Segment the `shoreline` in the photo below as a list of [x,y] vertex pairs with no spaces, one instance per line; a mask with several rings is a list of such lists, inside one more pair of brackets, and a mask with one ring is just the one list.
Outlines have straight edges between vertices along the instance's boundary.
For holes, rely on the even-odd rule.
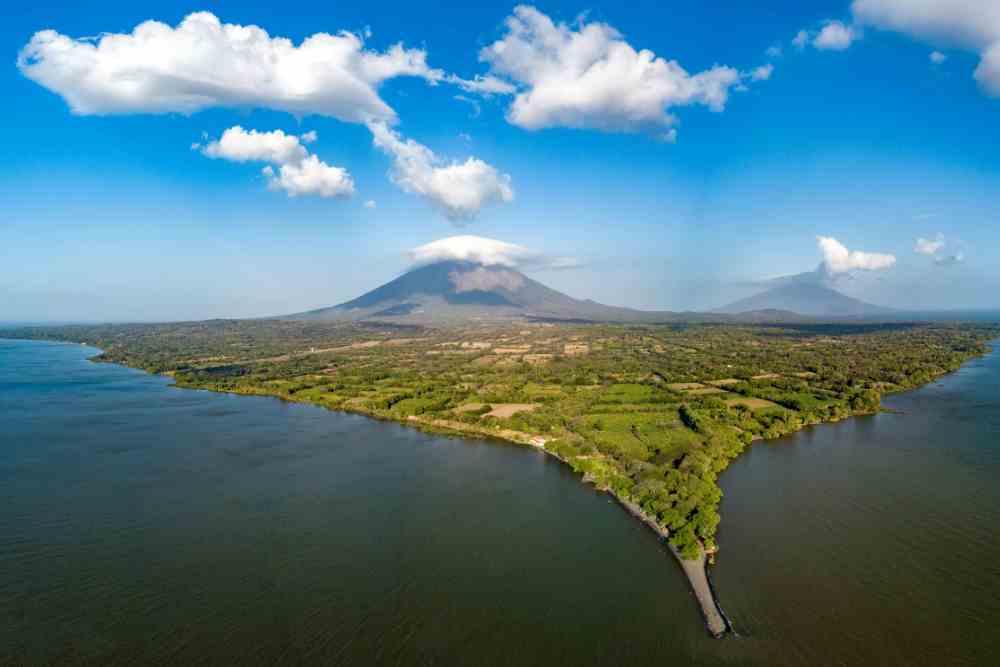
[[700,606],[708,630],[713,637],[720,638],[733,630],[716,598],[707,576],[707,557],[703,550],[699,559],[693,560],[684,559],[674,546],[669,544],[669,531],[661,526],[644,512],[638,505],[610,494],[623,508],[660,536],[680,565]]
[[[426,420],[414,415],[402,420],[353,409],[336,408],[306,400],[300,400],[265,392],[244,392],[182,384],[178,383],[171,373],[155,373],[139,367],[99,358],[105,351],[94,344],[82,341],[53,341],[30,339],[4,338],[11,340],[85,346],[99,353],[85,358],[92,363],[109,363],[173,381],[169,386],[180,389],[199,390],[238,396],[262,396],[286,402],[312,406],[347,415],[353,415],[413,428],[424,433],[454,437],[486,439],[531,447],[555,458],[576,472],[569,461],[545,447],[546,439],[532,434],[506,429],[495,431],[449,420]],[[735,630],[719,604],[707,571],[708,559],[704,549],[698,559],[686,560],[669,542],[669,530],[661,526],[638,505],[615,494],[611,489],[595,485],[596,490],[608,493],[624,510],[653,530],[674,556],[688,580],[690,588],[698,603],[708,631],[713,638],[721,638]],[[989,342],[985,352],[971,356],[956,368],[935,375],[920,385],[882,393],[879,398],[906,393],[925,387],[961,369],[969,362],[996,351],[997,340]],[[834,423],[858,416],[877,415],[879,411],[852,414],[836,419],[806,422],[795,430],[783,434],[776,439],[798,433],[806,428],[828,423]],[[593,482],[585,473],[579,478],[585,483]],[[754,436],[751,443],[766,439],[760,436]]]

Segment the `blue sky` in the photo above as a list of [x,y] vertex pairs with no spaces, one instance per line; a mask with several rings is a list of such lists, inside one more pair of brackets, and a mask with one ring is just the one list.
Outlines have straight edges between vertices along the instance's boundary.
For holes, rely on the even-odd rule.
[[[513,3],[340,3],[288,8],[269,3],[221,2],[206,6],[176,3],[48,3],[3,9],[0,36],[9,57],[0,79],[7,92],[0,130],[0,320],[152,320],[269,315],[339,303],[390,279],[406,268],[409,249],[454,234],[472,234],[513,243],[553,256],[577,258],[581,267],[557,270],[533,267],[532,276],[575,296],[642,308],[707,309],[750,294],[760,280],[812,270],[824,259],[816,237],[832,237],[851,250],[894,256],[890,268],[844,270],[837,288],[872,302],[912,308],[997,308],[1000,289],[1000,13],[970,0],[943,0],[944,14],[927,16],[925,0],[842,0],[826,2],[537,3],[534,10],[568,34],[603,30],[608,44],[680,63],[684,75],[664,67],[657,81],[627,86],[626,95],[600,95],[614,80],[575,79],[537,60],[480,54],[512,36]],[[173,31],[192,11],[210,10],[222,23],[257,26],[294,44],[316,33],[353,32],[366,51],[382,56],[397,42],[426,56],[426,75],[389,77],[369,86],[395,117],[380,116],[350,95],[311,112],[289,113],[289,102],[256,87],[249,103],[226,91],[198,110],[178,112],[173,80],[150,83],[165,102],[122,100],[120,79],[91,83],[87,62],[55,62],[55,50],[39,51],[46,77],[15,61],[37,32],[49,28],[72,40],[109,33],[129,34],[142,21],[157,20]],[[211,159],[206,148],[231,127],[300,136],[298,158],[236,160],[222,142]],[[334,170],[320,174],[338,196],[320,196],[317,183],[299,179],[297,197],[260,170],[300,175],[303,154]],[[489,74],[510,91],[486,96],[470,82]],[[196,56],[169,53],[181,76]],[[389,133],[382,147],[372,144],[379,126]],[[768,63],[774,67],[766,81],[752,72]],[[73,99],[91,106],[70,111]]]

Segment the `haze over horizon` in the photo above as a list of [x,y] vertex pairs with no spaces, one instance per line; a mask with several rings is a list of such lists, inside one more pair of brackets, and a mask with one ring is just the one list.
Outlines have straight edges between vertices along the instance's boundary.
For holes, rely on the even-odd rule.
[[3,112],[0,292],[3,321],[183,320],[276,315],[343,303],[394,278],[415,264],[469,254],[512,267],[572,297],[645,310],[710,310],[788,280],[822,283],[866,302],[902,309],[997,309],[1000,286],[1000,157],[995,148],[1000,99],[1000,9],[972,0],[867,0],[794,3],[784,0],[753,8],[738,2],[610,5],[445,5],[434,13],[405,3],[376,13],[368,6],[303,8],[292,15],[262,3],[222,2],[207,9],[182,3],[107,4],[95,9],[62,2],[10,9],[1,32],[12,62],[2,73],[12,103]]

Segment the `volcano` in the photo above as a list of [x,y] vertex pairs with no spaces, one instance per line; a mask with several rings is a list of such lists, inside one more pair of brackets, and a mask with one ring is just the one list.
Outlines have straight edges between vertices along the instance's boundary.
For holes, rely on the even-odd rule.
[[800,315],[824,318],[865,318],[889,316],[897,312],[893,309],[872,304],[850,297],[823,285],[806,282],[788,282],[753,296],[737,301],[714,312],[737,315],[750,312],[758,312],[768,310],[790,311]]
[[331,321],[355,321],[371,319],[400,319],[416,323],[473,320],[547,319],[601,321],[649,321],[668,318],[672,313],[655,313],[603,305],[590,300],[579,300],[550,288],[509,267],[461,261],[442,261],[415,268],[387,283],[353,300],[337,305],[288,316],[292,319]]

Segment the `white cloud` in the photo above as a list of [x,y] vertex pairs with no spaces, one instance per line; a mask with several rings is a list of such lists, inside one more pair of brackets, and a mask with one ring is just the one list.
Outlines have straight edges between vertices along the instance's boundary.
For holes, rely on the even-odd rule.
[[406,49],[400,43],[382,52],[366,50],[363,35],[342,31],[336,34],[316,33],[296,45],[287,38],[273,37],[255,25],[224,24],[209,11],[189,14],[175,27],[156,21],[145,21],[129,33],[105,33],[96,38],[75,39],[51,30],[38,31],[18,55],[17,66],[24,75],[63,97],[75,114],[189,113],[213,107],[261,107],[301,114],[319,114],[350,122],[377,120],[393,122],[397,116],[376,91],[385,80],[410,75],[434,82],[445,79],[442,71],[428,67],[424,49]]
[[939,51],[932,51],[929,55],[929,59],[933,65],[940,65],[944,63],[947,59],[947,55]]
[[1000,3],[993,0],[853,0],[852,11],[856,21],[861,24],[903,33],[915,39],[939,46],[957,46],[980,53],[981,59],[974,75],[981,88],[989,95],[1000,97]]
[[860,38],[860,33],[852,26],[846,25],[842,22],[836,20],[827,22],[811,42],[816,49],[823,50],[845,50],[851,46],[853,42]]
[[775,44],[767,48],[765,52],[768,57],[777,58],[782,56],[783,52],[782,46],[779,44]]
[[517,90],[516,86],[493,75],[477,76],[470,80],[463,79],[454,75],[449,75],[446,80],[458,86],[467,92],[479,94],[488,97],[494,95],[507,95],[514,94]]
[[262,171],[268,178],[270,188],[283,190],[291,197],[306,195],[315,195],[326,198],[335,197],[345,197],[353,195],[355,190],[353,180],[345,169],[328,165],[320,160],[316,155],[310,155],[299,162],[281,164],[277,172],[268,164]]
[[252,129],[248,131],[240,126],[234,126],[224,131],[220,139],[204,145],[194,144],[191,148],[198,148],[207,157],[238,162],[256,161],[273,163],[278,169],[268,165],[262,169],[270,188],[283,190],[291,197],[310,195],[325,197],[345,197],[354,194],[354,182],[346,169],[329,165],[307,151],[302,144],[302,140],[315,141],[319,136],[313,131],[300,136],[286,134],[280,130],[261,132]]
[[316,131],[309,131],[302,134],[299,138],[303,144],[309,144],[314,142],[318,139],[318,135]]
[[834,276],[849,273],[857,270],[876,271],[890,268],[896,263],[896,259],[893,255],[858,251],[850,251],[840,242],[836,238],[818,236],[817,241],[824,258],[822,267],[828,275]]
[[377,208],[377,204],[375,200],[368,200],[363,203],[364,208],[369,209],[375,209]]
[[470,235],[461,235],[441,239],[412,249],[408,254],[414,267],[446,261],[467,262],[487,266],[529,270],[572,268],[580,266],[579,262],[570,258],[552,258],[540,252],[518,245],[488,238]]
[[917,38],[936,42],[961,44],[979,50],[983,49],[1000,39],[1000,4],[990,0],[853,0],[852,12],[859,23],[905,33]]
[[392,157],[394,164],[391,179],[405,191],[421,195],[453,222],[460,223],[474,218],[485,205],[512,201],[514,195],[510,176],[499,172],[492,166],[477,158],[470,157],[464,162],[446,162],[433,153],[430,149],[411,139],[404,139],[396,132],[383,123],[372,123],[368,125],[373,135],[374,145]]
[[927,239],[921,237],[917,239],[914,248],[914,252],[925,255],[934,255],[944,248],[945,244],[945,240],[943,234],[938,233],[933,240]]
[[220,139],[209,143],[201,149],[203,154],[212,158],[219,158],[237,162],[260,161],[280,164],[304,160],[308,153],[302,145],[298,136],[285,134],[281,129],[268,132],[260,132],[253,130],[246,131],[240,126],[234,126],[224,131]]
[[856,41],[862,38],[861,28],[836,20],[827,20],[819,30],[800,30],[792,41],[793,45],[801,50],[810,45],[817,50],[836,51],[842,51],[847,49]]
[[764,81],[769,80],[773,73],[774,68],[773,64],[768,63],[752,70],[750,74],[751,81]]
[[635,50],[611,25],[595,22],[574,24],[556,23],[532,6],[519,5],[506,21],[507,31],[503,38],[481,50],[480,59],[489,64],[494,74],[510,78],[524,88],[515,97],[507,113],[508,121],[520,127],[531,130],[555,127],[584,128],[618,132],[648,132],[662,136],[674,127],[677,119],[668,111],[675,107],[699,104],[718,112],[725,108],[730,89],[742,81],[737,69],[718,65],[692,76],[674,60],[668,61],[648,50]]
[[974,76],[981,88],[988,94],[993,97],[1000,97],[1000,40],[983,53],[980,63],[974,73]]
[[[934,239],[917,238],[914,248],[914,252],[920,254],[932,257],[936,266],[949,266],[961,263],[966,259],[964,253],[961,249],[948,254],[944,254],[945,249],[950,245],[955,245],[955,243],[949,244],[942,233],[938,233]],[[962,246],[959,241],[958,245]]]

